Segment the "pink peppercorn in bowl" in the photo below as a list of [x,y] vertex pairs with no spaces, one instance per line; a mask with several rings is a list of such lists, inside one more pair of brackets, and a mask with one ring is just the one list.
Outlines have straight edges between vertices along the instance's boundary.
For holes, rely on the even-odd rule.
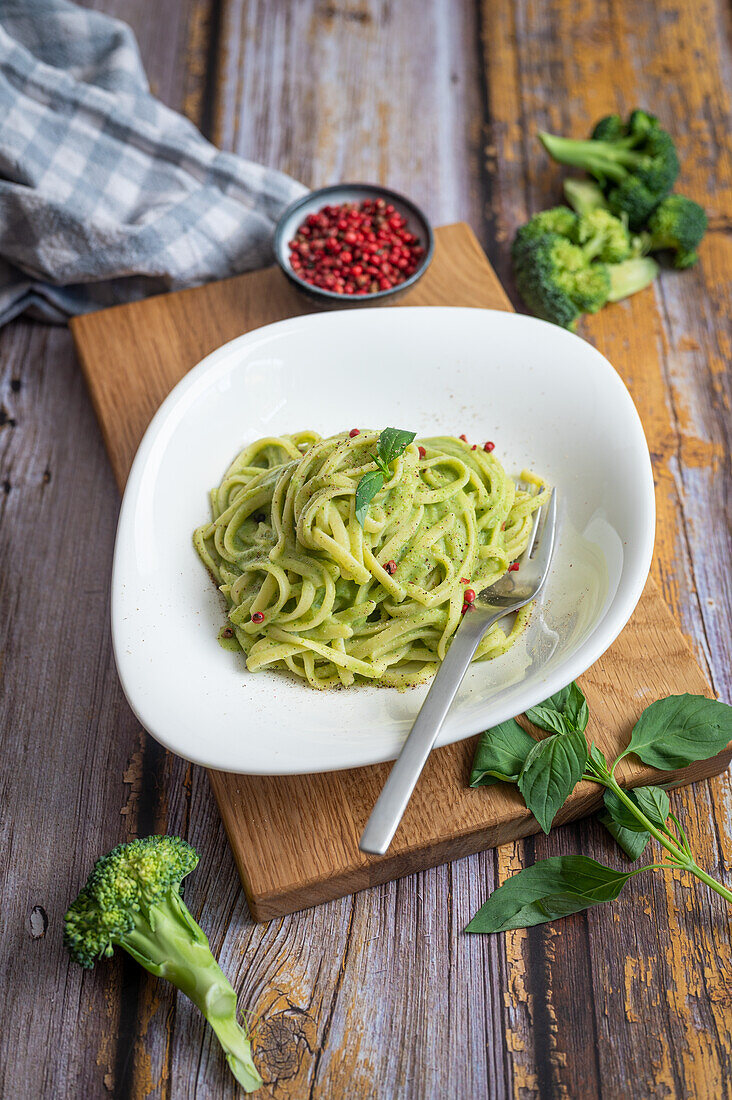
[[273,245],[276,258],[287,278],[313,301],[323,306],[360,306],[385,303],[403,293],[419,280],[431,262],[434,250],[434,237],[430,224],[422,211],[406,197],[381,186],[355,183],[335,185],[318,189],[298,200],[284,211],[276,227]]

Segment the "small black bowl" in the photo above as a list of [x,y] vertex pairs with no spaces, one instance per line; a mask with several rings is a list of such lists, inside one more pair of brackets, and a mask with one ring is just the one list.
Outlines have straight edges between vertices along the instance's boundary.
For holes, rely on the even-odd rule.
[[[290,205],[282,214],[275,229],[273,244],[276,259],[288,280],[309,298],[322,306],[360,307],[375,304],[382,304],[399,296],[416,284],[428,267],[434,255],[434,236],[430,223],[420,208],[404,196],[381,186],[357,183],[343,183],[316,189]],[[299,227],[309,214],[318,212],[326,205],[359,202],[383,197],[399,214],[406,218],[407,228],[417,238],[425,251],[419,267],[408,279],[389,289],[360,295],[347,295],[314,286],[300,277],[290,265],[288,242],[293,239]]]

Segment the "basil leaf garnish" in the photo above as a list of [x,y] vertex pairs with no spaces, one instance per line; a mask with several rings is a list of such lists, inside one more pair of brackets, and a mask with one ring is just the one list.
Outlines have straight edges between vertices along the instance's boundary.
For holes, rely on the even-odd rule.
[[660,770],[671,770],[688,765],[693,761],[710,758],[723,750],[732,739],[732,707],[717,700],[686,694],[666,698],[653,703],[644,711],[634,728],[628,746],[618,759],[633,752],[645,763]]
[[536,744],[526,759],[518,779],[518,787],[528,807],[534,815],[545,833],[549,832],[555,816],[583,775],[588,757],[588,747],[583,732],[571,729],[569,732],[549,737]]
[[468,924],[466,933],[490,933],[542,924],[617,898],[624,885],[635,872],[618,872],[585,856],[560,856],[549,858],[519,872],[495,890],[488,900]]
[[381,433],[377,445],[377,452],[380,458],[387,466],[404,452],[406,448],[416,437],[416,433],[390,427],[386,427]]
[[371,471],[362,477],[357,487],[355,497],[355,515],[358,523],[363,527],[370,503],[384,485],[384,475],[378,471]]
[[588,723],[589,713],[585,697],[577,684],[573,682],[540,704],[526,711],[526,717],[534,724],[550,732],[564,733],[574,730],[584,731]]
[[374,462],[379,470],[384,474],[385,478],[389,478],[390,474],[388,465],[384,462],[380,455],[369,452],[369,456]]
[[357,522],[363,527],[370,502],[390,476],[389,464],[403,453],[406,448],[416,437],[416,433],[393,428],[386,428],[380,434],[375,454],[370,455],[378,469],[364,475],[357,486],[355,504]]
[[513,718],[481,733],[476,748],[469,782],[471,787],[490,785],[498,781],[516,783],[527,756],[536,747],[536,742]]

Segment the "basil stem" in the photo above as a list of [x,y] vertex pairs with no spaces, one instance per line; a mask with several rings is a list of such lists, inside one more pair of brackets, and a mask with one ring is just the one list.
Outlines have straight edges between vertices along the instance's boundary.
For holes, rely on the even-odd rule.
[[644,830],[651,834],[671,856],[673,864],[689,872],[707,885],[729,903],[732,903],[732,892],[701,869],[693,858],[680,825],[677,826],[683,839],[676,839],[668,829],[662,831],[650,820],[617,782],[612,774],[604,769],[605,774],[601,774],[601,769],[592,761],[588,767],[594,774],[589,774],[584,777],[600,783],[612,791],[628,810],[643,826]]

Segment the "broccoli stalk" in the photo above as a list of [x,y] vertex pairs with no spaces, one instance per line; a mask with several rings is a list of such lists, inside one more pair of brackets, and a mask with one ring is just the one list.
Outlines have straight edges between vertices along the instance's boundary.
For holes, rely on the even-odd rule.
[[673,140],[654,117],[642,111],[634,110],[625,125],[616,114],[600,120],[588,140],[579,140],[543,133],[539,137],[550,156],[560,163],[584,169],[598,181],[609,206],[615,214],[626,214],[631,230],[640,230],[656,206],[670,191],[678,175],[679,163]]
[[631,296],[651,284],[658,274],[658,265],[650,257],[635,257],[619,263],[606,265],[609,277],[609,288],[607,301],[616,302]]
[[144,969],[171,982],[197,1006],[214,1031],[224,1051],[232,1073],[247,1092],[254,1091],[263,1084],[251,1057],[250,1039],[236,1020],[237,995],[212,955],[206,935],[193,918],[180,895],[180,882],[197,865],[198,857],[194,849],[179,837],[154,836],[119,846],[96,862],[88,881],[66,914],[64,941],[73,959],[85,968],[91,968],[99,957],[112,955],[116,945],[124,948]]
[[576,213],[581,216],[586,215],[597,209],[609,209],[601,188],[595,181],[567,177],[563,183],[563,188],[565,199]]

